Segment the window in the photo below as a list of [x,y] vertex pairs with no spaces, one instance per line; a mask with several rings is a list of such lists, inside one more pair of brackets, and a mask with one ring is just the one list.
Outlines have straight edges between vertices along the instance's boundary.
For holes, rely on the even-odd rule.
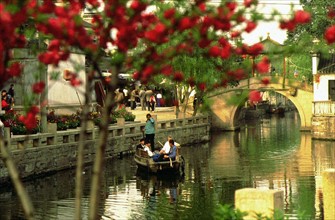
[[335,101],[335,80],[329,80],[329,100]]

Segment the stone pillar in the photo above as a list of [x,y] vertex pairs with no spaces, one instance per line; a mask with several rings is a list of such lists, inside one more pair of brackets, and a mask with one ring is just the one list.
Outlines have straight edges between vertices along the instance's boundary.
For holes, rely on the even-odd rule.
[[158,125],[157,121],[158,123],[157,117],[158,119],[157,115],[151,115],[151,116],[155,121],[155,129],[157,133],[157,127],[158,129],[157,123]]
[[256,219],[256,213],[265,216],[272,218],[275,211],[283,211],[284,203],[284,195],[283,191],[275,190],[269,190],[250,188],[243,188],[245,189],[235,190],[235,208],[248,213],[248,216],[244,219]]
[[116,119],[117,121],[117,125],[120,126],[124,126],[125,124],[125,118],[118,118]]
[[323,197],[324,217],[325,220],[334,220],[335,216],[335,169],[326,169],[322,174],[322,179]]

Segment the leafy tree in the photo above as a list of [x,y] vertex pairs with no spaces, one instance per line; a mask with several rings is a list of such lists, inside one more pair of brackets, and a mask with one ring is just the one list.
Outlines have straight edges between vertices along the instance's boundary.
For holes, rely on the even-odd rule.
[[300,3],[305,11],[308,11],[311,15],[311,22],[303,25],[297,25],[295,29],[288,32],[287,37],[285,44],[290,47],[289,51],[290,55],[288,65],[289,77],[293,78],[293,73],[298,73],[298,79],[302,81],[306,81],[310,83],[313,82],[311,68],[312,70],[312,65],[310,53],[313,51],[318,52],[325,54],[329,53],[328,47],[325,41],[324,37],[325,31],[335,22],[331,19],[334,15],[335,2],[331,0],[301,0]]

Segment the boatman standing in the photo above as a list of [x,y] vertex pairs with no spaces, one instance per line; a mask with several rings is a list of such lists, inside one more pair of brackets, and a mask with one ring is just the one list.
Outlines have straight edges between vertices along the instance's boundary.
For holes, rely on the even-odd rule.
[[146,117],[147,119],[144,130],[146,140],[151,143],[151,151],[154,152],[155,150],[154,144],[155,132],[155,121],[152,117],[151,114],[147,114]]

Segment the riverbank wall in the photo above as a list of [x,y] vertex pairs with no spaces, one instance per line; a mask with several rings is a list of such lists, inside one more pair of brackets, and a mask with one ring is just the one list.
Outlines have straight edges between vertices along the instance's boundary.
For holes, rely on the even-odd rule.
[[314,139],[325,140],[334,141],[335,139],[335,117],[333,116],[313,116],[312,121],[312,138]]
[[[38,176],[66,169],[74,168],[76,164],[79,139],[80,128],[75,129],[69,129],[65,131],[59,131],[55,133],[47,133],[30,135],[28,136],[22,135],[5,136],[5,144],[11,155],[18,169],[19,175],[22,179],[32,178]],[[182,145],[189,145],[210,140],[210,116],[196,116],[194,117],[157,121],[156,124],[155,147],[160,148],[161,146],[159,142],[163,143],[167,140],[167,136],[171,135],[176,141]],[[127,123],[122,122],[114,125],[109,126],[109,134],[105,154],[107,159],[134,152],[135,147],[144,135],[143,131],[145,123],[136,121]],[[84,155],[85,165],[94,162],[99,130],[97,126],[86,131],[85,151]],[[4,163],[0,159],[0,183],[9,181],[9,173]]]

